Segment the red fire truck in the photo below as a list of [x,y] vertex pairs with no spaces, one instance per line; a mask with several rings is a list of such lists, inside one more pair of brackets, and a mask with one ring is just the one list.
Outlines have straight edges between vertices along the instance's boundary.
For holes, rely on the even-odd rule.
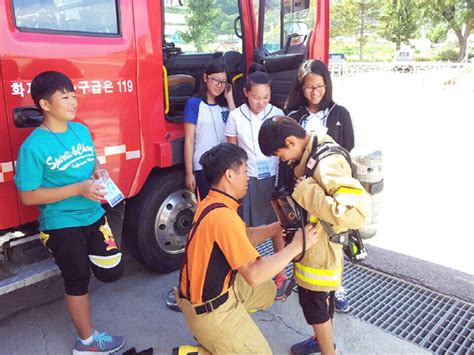
[[[262,63],[273,78],[272,103],[281,106],[293,82],[298,65],[307,58],[318,58],[328,62],[329,0],[207,0],[0,0],[0,262],[0,294],[42,279],[30,276],[42,272],[35,247],[40,245],[37,236],[37,209],[21,205],[13,180],[17,152],[23,140],[41,120],[41,113],[34,108],[29,94],[30,82],[35,75],[46,70],[62,71],[74,81],[79,103],[78,120],[86,124],[92,132],[99,160],[104,165],[127,198],[124,227],[125,246],[136,259],[161,273],[177,269],[196,203],[193,193],[184,187],[182,113],[185,101],[197,92],[203,70],[210,61],[221,60],[227,65],[232,77],[236,102],[242,102],[241,90],[247,67],[254,61]],[[36,266],[36,271],[20,277],[11,264]],[[17,281],[14,286],[9,282],[12,278]]]

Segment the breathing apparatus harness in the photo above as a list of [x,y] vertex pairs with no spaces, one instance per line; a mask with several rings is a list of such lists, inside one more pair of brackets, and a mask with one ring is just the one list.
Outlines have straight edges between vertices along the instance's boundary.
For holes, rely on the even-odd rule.
[[[307,214],[292,198],[290,192],[285,188],[273,191],[271,198],[271,203],[273,208],[282,227],[285,231],[284,237],[286,245],[291,242],[296,231],[301,227],[303,232],[303,244],[302,252],[298,258],[292,261],[297,262],[302,260],[304,256],[306,247],[306,238],[304,226],[304,222],[307,218]],[[336,234],[330,223],[320,219],[312,221],[310,217],[310,222],[315,223],[319,221],[328,234],[330,242],[341,244],[346,255],[351,262],[358,262],[364,260],[367,255],[360,233],[356,230],[350,230]],[[317,137],[313,137],[313,145],[310,154],[303,176],[305,178],[312,176],[320,161],[329,156],[335,154],[340,154],[345,158],[351,167],[354,178],[354,172],[350,155],[348,151],[336,143],[328,142],[318,145]]]
[[[360,234],[358,230],[352,229],[336,234],[331,224],[323,220],[319,219],[319,221],[328,234],[330,242],[342,244],[343,248],[345,254],[351,262],[359,262],[366,259],[367,253]],[[322,159],[334,154],[340,154],[346,159],[350,167],[351,167],[352,175],[355,179],[353,164],[349,152],[341,146],[333,142],[326,142],[319,145],[318,144],[316,135],[313,139],[313,144],[303,177],[305,178],[313,175],[315,170]]]

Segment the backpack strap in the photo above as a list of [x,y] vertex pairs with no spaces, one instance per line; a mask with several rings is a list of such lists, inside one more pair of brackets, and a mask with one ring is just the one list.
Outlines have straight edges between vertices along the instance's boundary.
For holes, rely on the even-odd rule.
[[[351,158],[349,153],[346,149],[334,142],[326,142],[318,145],[317,138],[316,135],[313,140],[313,145],[311,150],[310,157],[307,162],[304,174],[305,178],[313,176],[315,170],[321,160],[331,155],[338,154],[342,155],[347,161],[351,167],[352,175],[354,174]],[[336,234],[331,224],[320,219],[318,219],[328,234],[330,241],[341,244],[347,245],[348,241],[348,232]]]
[[189,301],[191,299],[190,288],[190,284],[188,264],[187,260],[188,256],[187,254],[189,246],[193,238],[198,227],[203,219],[214,209],[219,208],[228,207],[222,203],[212,203],[203,210],[198,218],[192,225],[188,236],[182,261],[180,268],[179,286],[181,283],[181,277],[184,267],[186,267],[186,276],[187,284],[186,297]]
[[305,178],[306,177],[312,176],[318,165],[321,160],[331,155],[338,154],[342,155],[347,161],[351,167],[352,175],[355,175],[352,166],[352,161],[349,152],[344,148],[338,144],[333,142],[326,142],[318,145],[316,135],[313,140],[313,144],[309,159],[308,160],[304,174]]

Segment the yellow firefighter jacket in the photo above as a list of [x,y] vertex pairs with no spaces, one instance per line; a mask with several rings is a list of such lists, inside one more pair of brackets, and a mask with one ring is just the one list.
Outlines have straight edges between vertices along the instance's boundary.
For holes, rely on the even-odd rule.
[[[335,232],[340,233],[352,229],[357,229],[364,225],[370,213],[370,201],[368,195],[358,180],[352,177],[351,168],[345,158],[339,154],[335,154],[322,159],[315,170],[312,177],[308,177],[296,186],[292,196],[297,203],[311,215],[332,224]],[[299,286],[314,291],[335,291],[341,286],[343,263],[342,245],[331,242],[327,233],[320,222],[316,226],[319,237],[314,246],[307,250],[303,259],[294,265],[294,275]],[[312,138],[307,145],[299,164],[294,169],[296,179],[303,175],[310,155],[313,142]],[[318,132],[318,144],[334,140],[323,132]]]

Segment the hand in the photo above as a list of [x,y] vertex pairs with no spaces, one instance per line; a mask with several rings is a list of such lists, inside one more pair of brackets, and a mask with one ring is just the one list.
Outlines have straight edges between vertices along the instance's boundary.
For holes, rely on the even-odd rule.
[[95,183],[91,178],[79,183],[79,194],[86,198],[90,199],[90,200],[99,202],[105,199],[105,194],[103,191],[105,187],[101,184]]
[[193,191],[195,191],[196,187],[196,183],[195,179],[194,174],[190,173],[192,174],[186,174],[185,181],[185,186],[189,189]]
[[[305,227],[306,239],[306,246],[305,244],[306,250],[307,250],[313,246],[317,241],[319,236],[318,235],[316,231],[316,227],[315,226],[311,224],[307,224]],[[292,243],[296,243],[300,246],[302,246],[303,240],[303,234],[301,229],[299,229],[295,234]]]
[[227,84],[227,85],[224,91],[224,96],[227,102],[228,104],[230,99],[234,100],[233,99],[233,89],[231,84]]
[[304,179],[305,181],[305,177],[303,176],[301,176],[295,180],[295,186],[294,184],[295,189]]
[[95,168],[92,174],[93,179],[99,179],[103,178],[105,179],[109,178],[109,174],[107,170],[103,168],[97,168],[96,170]]

